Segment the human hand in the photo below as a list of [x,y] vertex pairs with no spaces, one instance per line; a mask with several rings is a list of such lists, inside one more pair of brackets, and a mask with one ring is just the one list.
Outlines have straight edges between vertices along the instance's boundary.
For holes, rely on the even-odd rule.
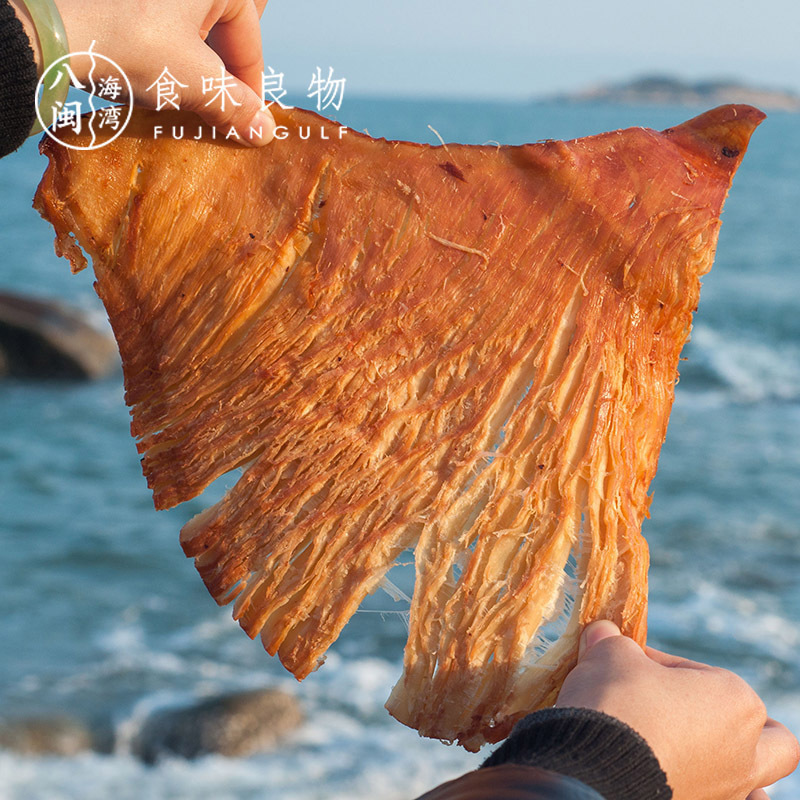
[[[118,0],[112,4],[105,0],[56,0],[66,30],[70,53],[88,51],[94,41],[93,51],[118,63],[131,83],[135,104],[156,108],[157,94],[153,86],[165,67],[176,80],[177,103],[182,110],[194,111],[206,122],[224,132],[234,127],[243,139],[252,144],[264,144],[272,140],[276,123],[261,98],[262,46],[259,19],[268,0]],[[35,33],[31,35],[31,24],[23,5],[12,0],[34,46],[40,71],[42,66]],[[75,76],[81,81],[88,76],[92,60],[84,57],[70,60]],[[213,99],[223,75],[229,92],[223,110],[221,98]],[[203,94],[203,78],[215,79],[214,89]],[[250,138],[250,128],[262,129],[262,136]]]
[[792,773],[800,759],[800,745],[790,730],[768,717],[763,703],[746,682],[731,672],[673,656],[651,648],[642,651],[634,641],[622,635],[616,625],[605,620],[589,624],[581,638],[578,664],[567,677],[555,705],[592,708],[616,717],[638,732],[649,743],[666,774],[676,800],[769,800],[762,788]]

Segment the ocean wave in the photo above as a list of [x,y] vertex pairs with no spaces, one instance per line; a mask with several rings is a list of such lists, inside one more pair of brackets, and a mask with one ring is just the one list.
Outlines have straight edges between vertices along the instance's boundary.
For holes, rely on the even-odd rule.
[[680,392],[710,396],[742,403],[755,403],[767,401],[791,402],[800,399],[800,348],[794,343],[770,344],[741,336],[732,336],[704,325],[696,325],[687,352],[688,360],[681,363]]
[[773,677],[776,669],[789,675],[796,681],[798,654],[800,650],[800,631],[782,603],[765,592],[744,596],[740,592],[709,580],[700,579],[680,592],[673,584],[673,596],[665,597],[655,584],[649,611],[650,641],[655,645],[696,660],[708,661],[742,673],[760,693],[767,694],[777,689]]

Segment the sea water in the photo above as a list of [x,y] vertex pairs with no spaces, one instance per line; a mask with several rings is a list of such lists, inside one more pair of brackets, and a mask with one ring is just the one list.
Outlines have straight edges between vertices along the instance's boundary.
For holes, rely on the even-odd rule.
[[[118,375],[90,384],[3,381],[0,394],[0,716],[72,714],[117,732],[115,752],[67,758],[22,757],[0,751],[0,800],[178,800],[409,798],[480,763],[481,757],[418,736],[390,718],[382,706],[401,670],[405,606],[380,593],[354,618],[320,670],[299,685],[230,619],[230,610],[217,608],[177,544],[180,525],[231,485],[235,477],[222,478],[200,499],[168,512],[154,513],[130,433]],[[706,278],[653,491],[652,515],[643,528],[652,548],[650,642],[665,650],[736,670],[763,695],[771,714],[800,734],[800,224],[800,116],[774,112],[757,130],[726,205],[715,266]],[[669,127],[697,113],[697,109],[349,99],[342,106],[340,122],[378,136],[437,142],[428,124],[447,141],[512,143],[586,135],[625,126]],[[307,721],[274,752],[249,758],[168,759],[148,768],[130,755],[128,743],[147,714],[221,692],[263,686],[280,687],[297,695]],[[29,205],[45,162],[33,142],[0,163],[0,287],[63,300],[83,308],[101,326],[105,318],[87,272],[74,276],[52,250],[53,231]],[[800,796],[800,777],[794,776],[771,791],[777,800]]]

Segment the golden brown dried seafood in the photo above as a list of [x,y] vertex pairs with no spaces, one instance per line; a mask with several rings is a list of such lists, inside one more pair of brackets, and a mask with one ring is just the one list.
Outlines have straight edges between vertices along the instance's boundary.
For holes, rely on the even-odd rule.
[[244,473],[223,499],[185,525],[180,540],[218,603],[233,603],[235,619],[301,680],[315,669],[365,596],[379,588],[398,555],[415,547],[416,577],[404,671],[387,704],[392,714],[424,735],[459,742],[469,749],[503,738],[522,715],[552,701],[575,658],[579,628],[596,617],[611,618],[640,643],[645,641],[647,546],[639,534],[671,407],[680,352],[689,334],[702,276],[711,267],[723,202],[752,132],[764,115],[748,106],[723,106],[661,133],[639,127],[581,139],[510,147],[414,144],[371,139],[302,110],[276,112],[286,138],[258,150],[154,134],[197,122],[178,114],[137,111],[124,135],[98,151],[74,151],[43,139],[42,150],[51,158],[34,203],[57,230],[56,248],[80,270],[89,254],[122,356],[133,431],[158,509],[194,498],[214,479],[239,467]]

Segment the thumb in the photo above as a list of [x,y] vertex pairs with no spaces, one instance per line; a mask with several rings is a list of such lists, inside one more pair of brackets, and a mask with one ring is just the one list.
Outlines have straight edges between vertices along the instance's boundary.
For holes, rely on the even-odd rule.
[[266,108],[261,97],[249,86],[227,71],[221,58],[203,42],[198,40],[197,48],[193,53],[192,61],[195,75],[182,98],[185,102],[182,107],[195,112],[224,135],[228,134],[231,128],[235,128],[239,138],[230,137],[242,143],[261,145],[273,140],[275,126],[274,118]]
[[599,620],[591,623],[584,628],[579,641],[578,660],[580,661],[591,648],[603,639],[622,635],[620,630],[616,624],[609,620]]

